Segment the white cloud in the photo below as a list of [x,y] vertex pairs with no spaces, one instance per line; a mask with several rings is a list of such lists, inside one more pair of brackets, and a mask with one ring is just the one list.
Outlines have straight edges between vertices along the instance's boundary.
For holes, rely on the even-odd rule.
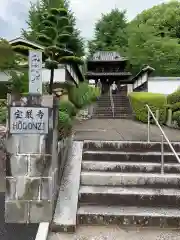
[[[87,38],[91,38],[93,33],[93,28],[96,21],[100,18],[102,13],[108,13],[111,9],[116,7],[122,10],[127,9],[127,15],[128,19],[132,19],[139,13],[145,9],[149,8],[160,3],[165,2],[165,0],[149,0],[151,1],[139,0],[134,1],[132,0],[109,0],[111,1],[105,0],[70,0],[72,9],[75,14],[77,18],[77,27],[81,30],[83,37]],[[21,28],[25,26],[25,23],[27,16],[30,0],[0,0],[0,36],[3,37],[12,38],[19,35],[21,31]],[[4,24],[4,20],[8,25]]]

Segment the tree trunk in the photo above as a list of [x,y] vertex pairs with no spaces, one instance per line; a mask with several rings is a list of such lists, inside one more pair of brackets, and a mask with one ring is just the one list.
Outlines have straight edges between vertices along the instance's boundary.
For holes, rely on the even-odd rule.
[[49,89],[49,93],[51,96],[53,91],[53,87],[54,73],[54,69],[51,69],[50,72],[50,78]]

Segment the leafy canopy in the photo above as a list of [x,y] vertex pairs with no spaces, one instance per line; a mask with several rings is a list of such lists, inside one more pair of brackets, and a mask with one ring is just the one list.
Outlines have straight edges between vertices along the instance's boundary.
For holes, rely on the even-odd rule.
[[[76,24],[76,20],[72,11],[68,10],[70,9],[69,2],[68,0],[39,0],[35,3],[31,3],[31,5],[29,10],[28,21],[27,19],[28,28],[27,30],[23,29],[22,28],[22,33],[24,37],[31,41],[35,42],[40,43],[38,38],[37,37],[37,33],[41,32],[44,28],[43,21],[46,17],[50,11],[50,9],[54,8],[58,9],[63,8],[67,10],[67,11],[69,22],[70,27],[72,27],[72,32],[71,37],[68,42],[66,46],[70,51],[74,52],[75,55],[79,56],[83,56],[84,54],[84,42],[81,36],[80,35],[80,31],[77,29]],[[60,32],[62,32],[62,26],[58,25],[56,30]]]
[[119,51],[123,52],[125,47],[127,46],[127,37],[126,30],[127,22],[125,14],[126,16],[126,11],[120,11],[117,9],[113,9],[110,13],[106,14],[103,14],[100,19],[96,22],[95,27],[95,35],[93,40],[89,41],[88,46],[91,54],[98,50],[108,51],[110,50]]

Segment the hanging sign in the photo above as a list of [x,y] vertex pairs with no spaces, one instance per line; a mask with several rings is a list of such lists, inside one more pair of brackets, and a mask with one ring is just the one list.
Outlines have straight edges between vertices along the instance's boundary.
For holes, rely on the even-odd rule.
[[40,51],[29,50],[29,93],[32,94],[42,94],[42,52]]

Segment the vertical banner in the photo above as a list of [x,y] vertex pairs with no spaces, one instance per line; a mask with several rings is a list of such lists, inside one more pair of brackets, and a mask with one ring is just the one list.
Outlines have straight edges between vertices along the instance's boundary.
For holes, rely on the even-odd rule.
[[29,50],[29,93],[32,94],[42,94],[42,52],[40,51]]

